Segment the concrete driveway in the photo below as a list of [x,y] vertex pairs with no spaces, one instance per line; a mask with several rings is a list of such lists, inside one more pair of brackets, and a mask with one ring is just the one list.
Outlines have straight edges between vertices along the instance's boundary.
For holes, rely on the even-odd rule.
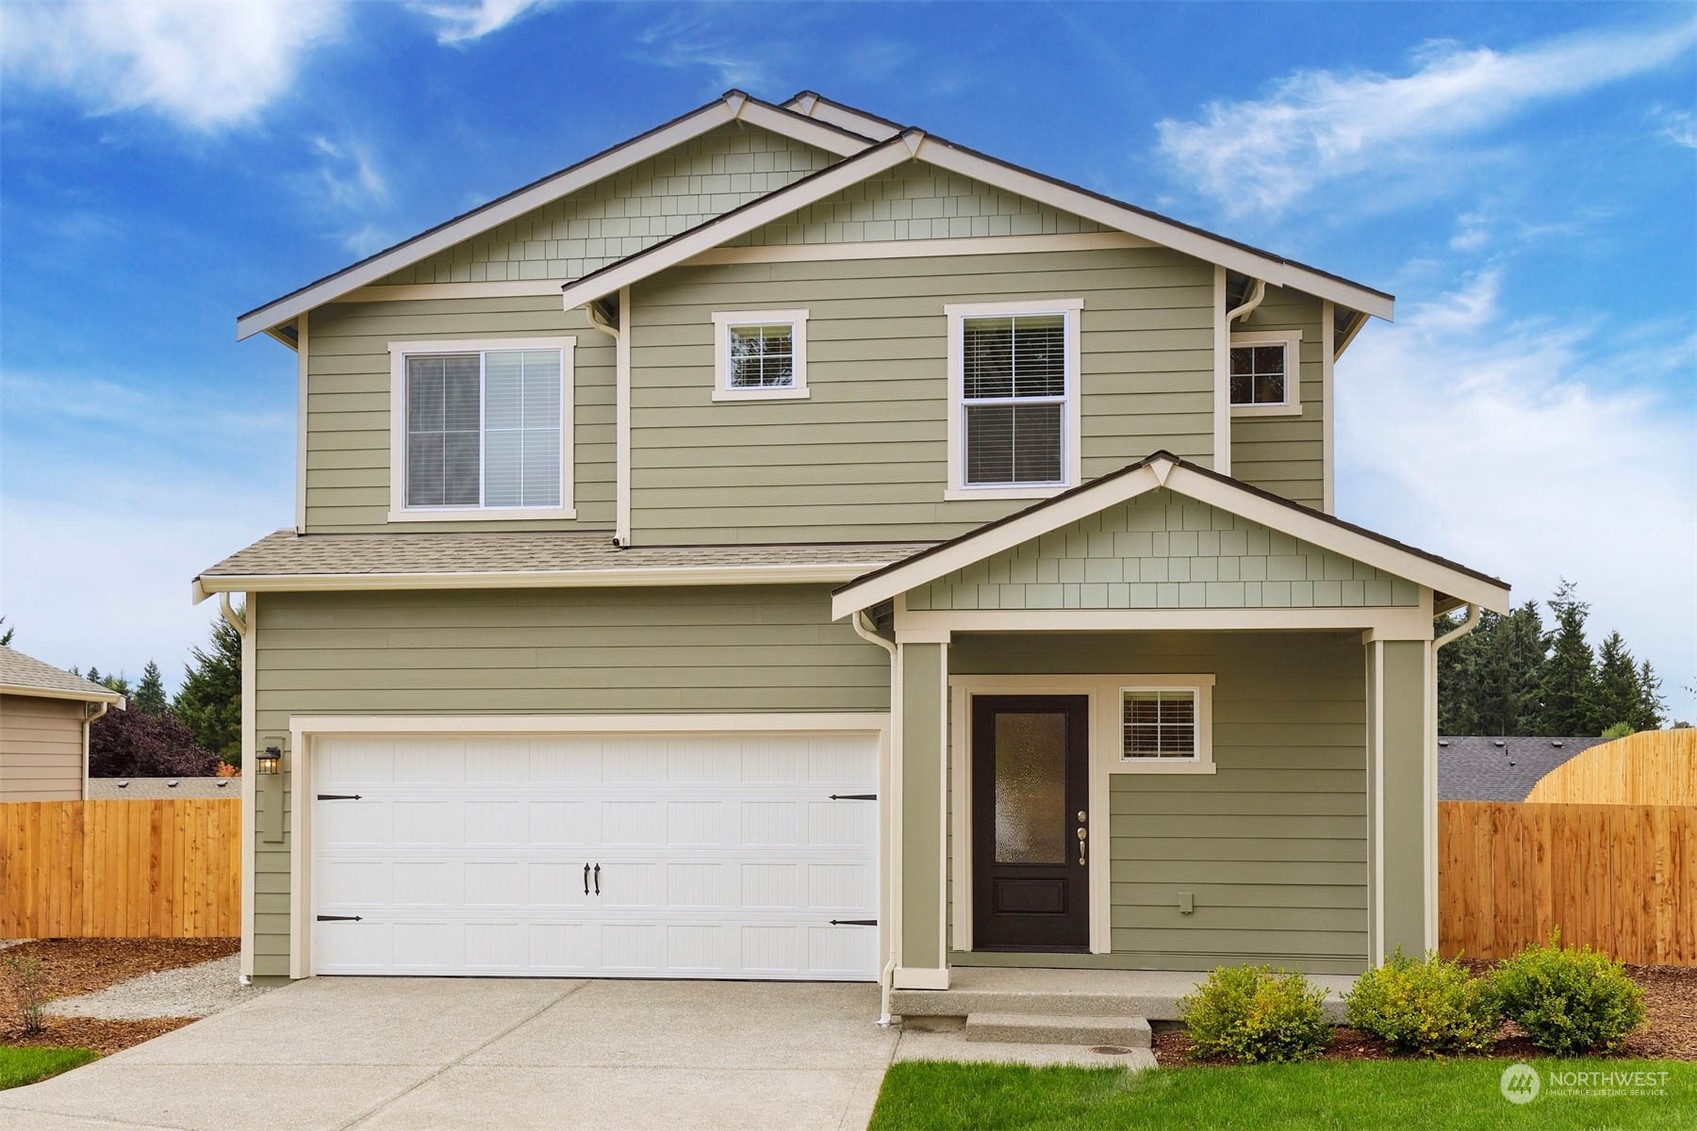
[[704,982],[318,978],[293,984],[144,1044],[39,1084],[0,1093],[0,1124],[10,1128],[328,1129],[333,1128],[612,1128],[859,1129],[866,1126],[897,1034],[877,1027],[878,987],[869,985]]

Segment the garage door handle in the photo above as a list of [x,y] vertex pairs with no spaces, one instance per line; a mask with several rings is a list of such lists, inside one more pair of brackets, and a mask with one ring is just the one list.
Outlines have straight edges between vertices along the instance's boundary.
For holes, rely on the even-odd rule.
[[317,800],[357,800],[361,799],[361,795],[326,794],[317,794]]
[[601,869],[598,863],[594,867],[594,894],[600,895],[599,882],[599,874]]
[[835,800],[877,801],[877,794],[831,794],[828,799]]
[[834,919],[829,921],[831,925],[877,926],[878,921],[875,919],[852,919],[844,920]]
[[590,893],[590,877],[591,867],[589,863],[585,863],[584,868],[584,875],[583,879],[584,885],[584,894],[587,895]]
[[316,920],[320,922],[347,921],[362,921],[362,917],[358,916],[334,915],[317,915]]

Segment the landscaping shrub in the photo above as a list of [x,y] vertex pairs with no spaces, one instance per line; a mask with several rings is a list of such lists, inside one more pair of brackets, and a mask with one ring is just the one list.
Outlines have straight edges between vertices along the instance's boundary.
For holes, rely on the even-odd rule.
[[1325,990],[1311,986],[1302,974],[1261,967],[1219,967],[1191,994],[1181,1000],[1180,1007],[1192,1041],[1191,1056],[1198,1058],[1224,1056],[1247,1063],[1301,1061],[1315,1056],[1331,1043],[1332,1031],[1322,1012]]
[[171,714],[149,715],[138,711],[112,710],[89,726],[89,771],[91,777],[188,777],[213,776],[219,763],[217,755],[200,746],[188,726]]
[[46,983],[46,975],[38,956],[31,954],[2,954],[0,960],[4,967],[7,982],[16,1000],[21,1024],[25,1033],[33,1034],[43,1031],[45,1006],[50,999]]
[[1473,977],[1464,967],[1433,954],[1421,960],[1405,956],[1400,949],[1384,964],[1362,975],[1345,999],[1349,1024],[1384,1040],[1397,1052],[1435,1054],[1488,1049],[1502,1019],[1494,990],[1487,980]]
[[1644,1024],[1646,1016],[1642,991],[1629,977],[1620,963],[1588,946],[1578,949],[1562,949],[1557,931],[1546,945],[1528,947],[1495,967],[1490,978],[1504,1014],[1524,1028],[1538,1046],[1562,1056],[1613,1049],[1627,1035]]

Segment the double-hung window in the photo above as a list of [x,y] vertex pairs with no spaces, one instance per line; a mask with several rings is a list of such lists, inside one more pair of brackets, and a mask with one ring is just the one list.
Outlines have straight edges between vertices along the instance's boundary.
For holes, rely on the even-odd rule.
[[574,518],[571,495],[571,377],[575,338],[552,338],[480,342],[431,341],[391,343],[391,520],[487,519],[501,517]]
[[1079,482],[1079,317],[1082,300],[1045,302],[948,305],[950,352],[949,498],[997,498],[1042,497]]
[[1300,330],[1273,330],[1232,333],[1229,354],[1229,381],[1231,410],[1233,416],[1278,415],[1299,415],[1302,411],[1300,397]]

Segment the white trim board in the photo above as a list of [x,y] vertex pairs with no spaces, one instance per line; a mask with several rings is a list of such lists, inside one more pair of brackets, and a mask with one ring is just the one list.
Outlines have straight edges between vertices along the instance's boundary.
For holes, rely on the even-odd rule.
[[319,592],[439,589],[631,587],[693,585],[839,584],[888,563],[864,562],[731,567],[719,566],[581,570],[260,575],[221,575],[196,578],[190,589],[194,604],[217,592]]
[[914,258],[1101,250],[1117,250],[1155,247],[1153,242],[1120,232],[1092,232],[1043,235],[939,238],[811,244],[791,244],[714,247],[687,261],[686,266],[732,264]]
[[238,317],[235,337],[241,340],[291,320],[303,312],[332,301],[497,226],[690,141],[719,126],[740,120],[841,156],[859,153],[871,146],[872,141],[833,124],[760,101],[734,89],[714,101],[671,122],[615,146],[570,167],[462,215],[398,245]]
[[[832,618],[839,618],[871,606],[1161,486],[1341,555],[1500,613],[1507,613],[1509,588],[1501,583],[1490,582],[1367,535],[1319,515],[1297,509],[1185,465],[1175,457],[1162,452],[1137,465],[1038,504],[999,523],[920,555],[906,564],[841,588],[833,595]],[[1366,616],[1363,610],[1343,610]],[[1229,610],[1248,614],[1256,610]],[[1320,613],[1325,610],[1289,610]],[[1044,616],[1062,611],[1046,610]]]

